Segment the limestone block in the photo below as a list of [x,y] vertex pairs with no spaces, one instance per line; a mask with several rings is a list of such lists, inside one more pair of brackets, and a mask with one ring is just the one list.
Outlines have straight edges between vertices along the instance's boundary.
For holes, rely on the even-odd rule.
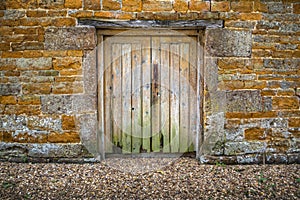
[[16,83],[14,84],[0,84],[0,95],[6,96],[11,95],[18,95],[20,93],[21,89],[21,85]]
[[229,56],[240,57],[250,57],[251,55],[251,43],[252,45],[251,32],[249,31],[240,31],[221,29],[208,29],[207,31],[206,46],[206,53],[208,56],[231,57]]
[[72,106],[71,97],[72,96],[63,95],[61,96],[43,96],[41,97],[42,107],[42,111],[43,113],[54,114],[66,114],[71,113]]
[[48,28],[45,33],[45,49],[50,50],[68,50],[89,49],[94,49],[96,46],[96,37],[95,33],[96,31],[94,27],[71,27],[69,28]]
[[259,154],[263,152],[264,152],[266,144],[264,143],[266,142],[258,142],[254,141],[256,142],[227,142],[225,145],[225,150],[224,154],[227,155],[233,155],[250,154]]
[[248,91],[227,91],[226,94],[226,107],[228,112],[246,112],[261,111],[262,107],[262,99],[259,91],[254,91],[250,90]]

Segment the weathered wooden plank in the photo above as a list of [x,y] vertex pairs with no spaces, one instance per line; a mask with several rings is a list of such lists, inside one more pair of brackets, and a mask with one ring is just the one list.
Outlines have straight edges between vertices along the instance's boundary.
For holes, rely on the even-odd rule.
[[111,61],[112,57],[111,46],[110,42],[105,42],[104,46],[107,51],[104,63],[104,111],[105,125],[104,129],[105,135],[105,150],[108,154],[112,152],[112,121],[113,119],[111,106],[112,102],[111,93],[112,86],[111,73]]
[[99,155],[97,155],[97,159],[102,160],[106,159],[105,158],[105,144],[104,129],[105,125],[104,120],[105,119],[104,114],[104,64],[104,47],[103,43],[104,37],[99,35],[98,39],[97,54],[97,61],[96,63],[98,71],[97,70],[98,76],[98,81],[97,79],[98,85],[98,124],[97,139],[98,151]]
[[158,21],[160,20],[139,20],[117,21],[110,21],[106,20],[104,21],[100,19],[79,19],[78,21],[79,25],[86,25],[93,26],[97,28],[105,29],[112,28],[110,29],[117,28],[164,28],[185,29],[192,29],[213,28],[222,28],[225,21],[221,20],[176,20],[172,21],[166,20]]
[[170,122],[170,97],[169,99],[170,93],[170,56],[169,58],[170,54],[169,44],[162,41],[161,48],[161,100],[161,130],[163,138],[163,152],[167,153],[170,152],[170,128],[169,130]]
[[111,74],[112,80],[112,111],[113,119],[112,123],[113,141],[114,148],[113,148],[115,153],[120,153],[121,151],[121,141],[122,119],[122,113],[119,111],[122,106],[122,98],[121,94],[122,88],[122,74],[121,57],[122,59],[121,50],[121,44],[117,43],[113,43],[112,46],[112,58],[111,56],[112,68]]
[[130,43],[128,44],[122,44],[122,152],[125,153],[131,153],[131,100],[131,66],[132,68],[131,61],[131,45]]
[[151,63],[150,50],[150,41],[148,46],[143,47],[142,52],[142,104],[142,128],[143,138],[142,149],[142,153],[149,152],[150,152],[150,148],[151,130],[151,68],[150,61]]
[[141,86],[142,76],[141,71],[142,49],[142,44],[132,44],[132,106],[131,110],[132,124],[132,152],[135,153],[139,153],[141,148],[142,142],[142,136],[141,117],[142,112],[141,99]]
[[189,137],[189,150],[190,152],[195,150],[195,142],[197,134],[197,125],[198,123],[197,118],[197,114],[199,111],[197,107],[197,102],[198,94],[197,96],[198,86],[197,87],[198,75],[197,58],[198,53],[197,44],[196,40],[190,43],[190,57],[189,61],[190,67],[189,65],[190,71],[189,77],[190,91],[189,99],[190,104],[189,106],[190,114]]
[[152,94],[151,99],[151,120],[152,126],[151,130],[152,146],[152,151],[155,152],[159,152],[160,150],[160,140],[161,136],[160,131],[160,78],[161,74],[160,67],[160,42],[158,37],[153,37],[152,40],[152,70],[151,91]]
[[180,94],[179,87],[179,45],[177,44],[172,44],[170,45],[171,63],[170,61],[171,70],[170,75],[171,75],[170,79],[171,93],[170,102],[171,108],[170,117],[171,117],[170,124],[171,122],[170,128],[171,148],[171,152],[178,152],[179,150],[179,92]]
[[204,72],[204,53],[203,49],[204,43],[204,35],[199,34],[197,38],[197,89],[197,117],[197,122],[196,133],[195,144],[196,158],[199,159],[201,154],[202,154],[202,146],[204,139],[203,129],[204,119],[203,120],[204,113],[203,115],[204,110],[203,106],[204,94],[204,76],[203,78]]
[[180,137],[180,146],[179,151],[182,152],[186,152],[188,149],[188,143],[189,123],[189,97],[189,85],[189,43],[180,43],[180,95],[180,117],[179,121],[180,121],[179,127]]
[[142,31],[139,29],[130,29],[132,30],[124,29],[98,29],[97,33],[99,37],[100,35],[115,36],[115,35],[122,36],[126,36],[133,37],[148,36],[146,37],[153,36],[167,36],[165,37],[174,36],[182,35],[185,36],[195,36],[199,35],[198,31],[194,29],[190,29],[180,30],[175,29],[170,31],[170,29],[147,29],[147,31]]
[[[192,41],[185,37],[162,37],[158,36],[146,37],[137,37],[133,38],[126,36],[116,36],[103,48],[109,49],[105,54],[105,59],[104,64],[106,68],[103,87],[104,89],[104,125],[105,137],[109,133],[108,137],[112,140],[115,146],[122,146],[122,152],[127,153],[150,152],[151,150],[155,152],[161,151],[174,153],[178,152],[193,151],[196,132],[197,132],[197,121],[198,107],[197,99],[198,87],[197,52],[196,41]],[[106,149],[106,153],[122,153],[119,151],[112,151],[107,144]],[[188,147],[189,143],[194,143],[189,149]],[[164,145],[161,148],[161,139]],[[116,129],[118,125],[120,132]],[[151,70],[151,61],[153,65]],[[193,92],[194,96],[189,94]],[[139,63],[142,65],[138,68]],[[119,98],[115,97],[119,94]]]

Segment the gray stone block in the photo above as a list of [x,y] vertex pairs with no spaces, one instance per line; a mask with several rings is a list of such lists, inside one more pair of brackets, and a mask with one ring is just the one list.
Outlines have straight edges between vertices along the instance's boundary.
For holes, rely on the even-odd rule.
[[0,158],[11,157],[22,156],[20,157],[26,156],[29,150],[29,146],[28,144],[12,143],[0,142]]
[[263,163],[263,155],[261,154],[249,154],[247,155],[243,155],[237,156],[237,163],[240,164],[259,164]]
[[94,114],[90,114],[78,115],[77,118],[78,123],[79,121],[80,129],[80,136],[82,144],[83,144],[88,151],[96,157],[99,152],[98,151],[98,144],[99,142],[97,138],[97,128],[98,124],[97,115],[96,113]]
[[207,31],[206,46],[206,52],[208,56],[212,56],[227,57],[231,56],[240,57],[250,57],[251,55],[252,43],[251,32],[249,31],[240,31],[221,29],[208,29]]
[[43,96],[41,97],[42,111],[43,113],[52,114],[68,114],[72,113],[72,105],[71,96]]
[[28,156],[33,157],[48,157],[55,158],[64,157],[62,158],[82,157],[82,155],[84,151],[83,146],[80,144],[31,144],[29,149]]
[[[92,50],[94,51],[88,51],[83,59],[83,70],[84,78],[83,76],[84,86],[84,90],[86,94],[92,94],[96,95],[97,93],[97,73],[98,73],[96,69],[97,69],[96,64],[96,50]],[[101,76],[101,74],[98,75]],[[100,76],[99,78],[101,78]]]
[[13,84],[0,84],[0,94],[1,96],[16,95],[20,94],[21,90],[21,85],[17,83]]
[[267,29],[265,30],[273,29],[278,30],[281,25],[282,27],[282,23],[278,22],[274,21],[276,22],[270,21],[258,21],[257,25],[256,26],[257,29]]
[[230,129],[226,129],[225,131],[226,141],[232,141],[239,142],[243,141],[244,137],[244,133],[243,129],[237,128],[232,128]]
[[273,163],[280,164],[287,164],[288,162],[288,158],[286,154],[273,154],[271,155],[266,155],[266,163],[269,164],[275,164]]
[[42,111],[43,113],[52,114],[77,114],[91,112],[95,112],[97,108],[96,101],[96,96],[90,95],[55,95],[51,96],[42,96],[41,99],[42,107]]
[[28,130],[27,125],[27,121],[28,121],[26,116],[18,115],[20,116],[10,115],[4,115],[0,117],[0,130],[12,131],[19,130],[27,131]]
[[262,110],[265,111],[271,111],[272,109],[272,98],[270,97],[263,97],[262,100]]
[[46,70],[47,70],[52,68],[52,58],[20,58],[16,60],[16,65],[18,69],[23,70],[27,70],[36,69],[41,70],[39,69]]
[[263,65],[265,68],[282,69],[300,69],[300,59],[275,59],[265,58],[264,61]]
[[227,91],[226,94],[226,107],[228,112],[248,112],[261,111],[262,107],[262,99],[259,91],[252,91],[248,90],[250,91]]
[[25,11],[23,10],[16,10],[12,9],[14,10],[5,10],[4,15],[4,17],[2,18],[7,19],[15,19],[13,20],[21,18],[25,16]]
[[227,155],[235,155],[252,154],[260,154],[265,151],[265,146],[266,146],[265,142],[227,142],[225,145],[225,150],[224,154]]
[[291,4],[288,4],[280,2],[269,1],[263,0],[266,2],[267,2],[268,9],[268,13],[269,13],[273,14],[272,13],[276,14],[281,13],[290,13],[292,12],[292,8]]
[[300,164],[300,154],[298,153],[294,154],[290,154],[286,155],[288,156],[288,164],[294,164],[292,163]]
[[64,4],[64,0],[39,0],[39,6],[43,8],[50,8],[59,6],[63,6]]
[[95,48],[96,46],[96,29],[93,27],[72,27],[68,28],[48,28],[45,33],[45,49],[50,50],[74,50],[83,49],[87,50],[90,49],[90,50]]
[[97,99],[95,95],[75,95],[73,96],[72,97],[72,111],[76,113],[82,113],[91,112],[95,112],[97,110],[96,99]]
[[35,116],[29,116],[27,119],[28,123],[28,127],[29,127],[32,129],[42,130],[55,131],[62,131],[62,122],[60,118],[49,117]]

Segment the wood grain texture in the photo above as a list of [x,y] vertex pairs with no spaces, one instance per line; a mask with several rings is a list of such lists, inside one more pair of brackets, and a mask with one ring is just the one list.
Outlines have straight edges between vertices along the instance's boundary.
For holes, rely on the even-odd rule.
[[151,126],[151,63],[150,65],[151,61],[150,53],[151,55],[150,43],[150,39],[149,41],[149,46],[144,48],[143,47],[142,53],[143,57],[142,64],[142,132],[143,134],[142,149],[141,151],[145,153],[150,152]]
[[170,107],[171,111],[170,116],[170,128],[171,152],[178,152],[179,150],[179,122],[180,124],[179,117],[179,103],[180,99],[179,82],[180,79],[179,74],[180,65],[179,60],[179,44],[170,44],[170,55],[171,59],[170,64],[171,65],[170,72],[170,87],[171,92],[170,103]]
[[106,139],[105,146],[105,151],[110,153],[111,151],[112,153],[112,145],[111,147],[112,139],[112,128],[113,116],[111,115],[112,111],[111,106],[112,102],[111,101],[112,79],[111,81],[111,47],[109,43],[105,43],[104,46],[105,49],[109,51],[105,54],[104,65],[104,119],[104,123],[105,141]]
[[132,66],[131,57],[131,44],[129,43],[127,44],[122,44],[122,107],[121,111],[122,113],[122,152],[125,153],[130,153],[131,151],[131,98],[131,70]]
[[161,118],[161,129],[163,140],[163,152],[168,153],[170,152],[170,103],[169,105],[170,99],[170,56],[170,50],[169,46],[171,46],[167,43],[161,43],[161,72],[161,114],[160,112]]
[[166,20],[161,21],[157,20],[139,20],[117,21],[106,21],[95,19],[79,19],[78,21],[79,25],[86,25],[93,26],[97,28],[107,29],[120,28],[169,28],[184,29],[188,29],[215,28],[221,28],[225,25],[223,20],[176,20],[172,21]]
[[185,152],[188,150],[188,146],[189,124],[189,109],[190,105],[189,96],[189,56],[190,55],[189,48],[190,43],[181,43],[180,46],[180,84],[179,82],[180,88],[180,117],[179,121],[180,121],[179,127],[180,133],[180,147],[179,152]]
[[194,151],[195,135],[197,124],[197,101],[196,97],[197,89],[197,46],[195,40],[188,37],[176,36],[171,37],[161,36],[141,36],[133,38],[126,36],[116,36],[110,38],[105,46],[107,50],[105,65],[111,66],[106,69],[104,85],[105,96],[104,100],[105,110],[105,120],[112,120],[104,123],[107,137],[113,140],[113,149],[108,144],[105,152],[122,153],[146,153],[155,152],[174,153]]
[[132,72],[131,70],[132,76],[132,92],[131,90],[132,98],[131,118],[132,122],[132,152],[135,153],[139,153],[142,146],[142,129],[140,121],[141,121],[142,106],[141,98],[142,76],[141,72],[142,50],[142,45],[140,44],[132,44]]
[[151,47],[152,51],[152,61],[151,92],[151,133],[152,143],[151,148],[153,152],[159,152],[160,150],[160,141],[161,137],[160,128],[160,86],[160,78],[161,74],[160,67],[161,69],[160,49],[159,38],[152,37],[152,43]]

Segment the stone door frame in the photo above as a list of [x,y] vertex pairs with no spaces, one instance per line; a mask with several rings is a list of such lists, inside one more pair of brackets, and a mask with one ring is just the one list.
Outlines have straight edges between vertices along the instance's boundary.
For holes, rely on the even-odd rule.
[[[103,36],[106,34],[112,34],[112,32],[119,32],[123,30],[140,30],[144,29],[146,31],[167,30],[165,29],[180,31],[185,32],[183,31],[193,30],[197,32],[198,52],[201,52],[197,59],[197,108],[199,108],[197,114],[197,124],[196,143],[195,147],[196,151],[196,158],[199,159],[201,155],[202,150],[201,149],[203,141],[204,135],[203,128],[203,104],[204,76],[204,53],[205,29],[210,28],[223,28],[223,20],[197,20],[175,21],[148,21],[144,20],[120,21],[103,21],[88,19],[80,19],[79,22],[80,25],[87,25],[95,27],[97,29],[98,43],[99,45],[103,40]],[[103,111],[103,84],[101,84],[102,79],[98,77],[97,80],[98,90],[97,88],[98,95],[98,121],[99,119],[97,134],[97,145],[99,154],[97,159],[105,159],[105,140],[103,127],[104,121],[103,112],[99,112],[99,110]],[[97,49],[97,54],[96,52],[97,59],[96,64],[98,68],[97,70],[97,74],[101,74],[103,71],[103,54],[104,50],[101,44]]]

